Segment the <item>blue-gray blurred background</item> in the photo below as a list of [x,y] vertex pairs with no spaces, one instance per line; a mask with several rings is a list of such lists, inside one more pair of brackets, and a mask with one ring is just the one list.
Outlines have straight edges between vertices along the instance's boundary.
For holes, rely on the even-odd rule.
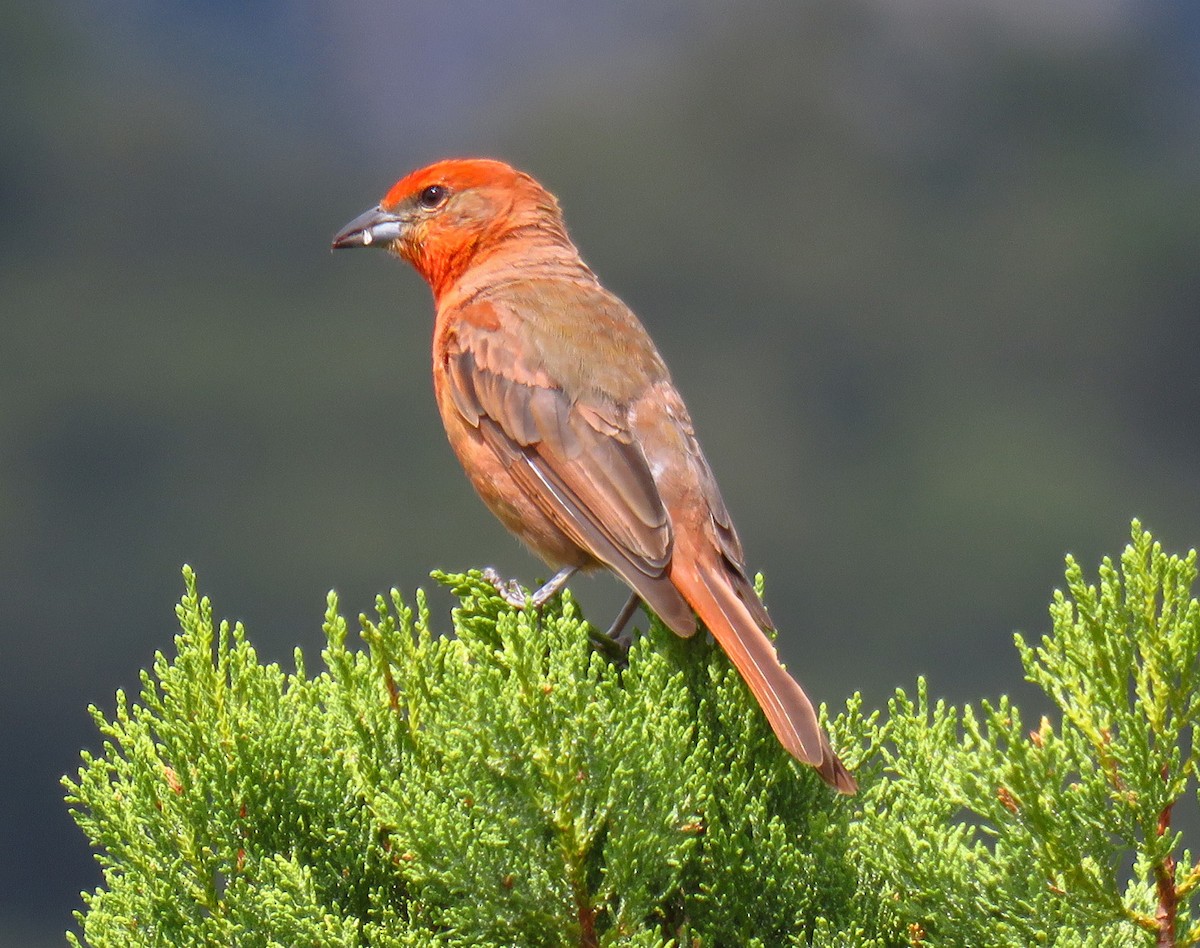
[[[192,563],[220,615],[244,620],[265,657],[290,665],[293,645],[317,653],[325,591],[337,588],[350,614],[369,610],[376,591],[426,584],[429,569],[492,565],[530,581],[543,572],[474,499],[444,442],[429,387],[430,298],[417,277],[379,253],[328,254],[329,237],[410,168],[445,155],[498,155],[531,171],[560,196],[584,257],[649,325],[685,394],[755,567],[764,571],[785,657],[818,698],[837,704],[858,688],[872,707],[925,673],[935,694],[960,702],[1008,692],[1036,711],[1010,642],[1014,628],[1041,635],[1067,551],[1087,565],[1122,548],[1135,515],[1176,551],[1200,543],[1200,7],[1190,0],[817,0],[805,4],[668,0],[597,3],[260,0],[206,4],[7,0],[0,16],[0,944],[59,945],[80,891],[100,881],[91,856],[63,806],[58,780],[97,739],[85,705],[106,707],[172,639],[181,563]],[[622,597],[610,579],[576,584],[585,611],[602,624]]]

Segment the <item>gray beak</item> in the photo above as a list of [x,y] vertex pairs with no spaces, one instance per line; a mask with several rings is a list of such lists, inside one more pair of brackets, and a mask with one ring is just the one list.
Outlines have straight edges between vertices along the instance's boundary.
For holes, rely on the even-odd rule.
[[378,206],[361,214],[342,229],[332,240],[332,250],[379,245],[384,247],[401,236],[404,224],[398,216]]

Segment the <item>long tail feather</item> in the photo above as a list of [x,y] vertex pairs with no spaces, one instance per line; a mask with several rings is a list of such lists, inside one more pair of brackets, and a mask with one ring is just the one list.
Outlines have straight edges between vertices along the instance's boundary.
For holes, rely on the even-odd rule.
[[772,643],[745,604],[737,597],[719,564],[692,561],[683,566],[678,556],[670,577],[732,661],[760,705],[780,743],[797,759],[816,768],[822,779],[840,792],[852,795],[858,788],[855,780],[835,754],[820,727],[815,710],[804,691],[782,666]]

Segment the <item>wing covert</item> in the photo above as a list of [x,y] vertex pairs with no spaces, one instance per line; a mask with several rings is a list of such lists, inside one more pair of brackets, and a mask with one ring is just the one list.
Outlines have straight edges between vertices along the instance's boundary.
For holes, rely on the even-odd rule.
[[479,431],[480,440],[493,452],[529,499],[578,546],[622,577],[674,631],[686,636],[696,630],[694,614],[667,576],[673,541],[670,520],[646,459],[630,433],[624,408],[597,397],[575,401],[542,369],[521,358],[499,328],[460,320],[440,351],[447,397],[463,420]]

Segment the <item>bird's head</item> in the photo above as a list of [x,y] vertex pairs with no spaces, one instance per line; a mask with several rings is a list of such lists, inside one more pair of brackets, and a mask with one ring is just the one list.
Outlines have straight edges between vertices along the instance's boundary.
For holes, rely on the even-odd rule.
[[517,232],[539,232],[549,238],[566,240],[557,200],[531,177],[500,161],[485,159],[447,159],[410,173],[392,186],[380,203],[353,220],[333,238],[332,248],[379,247],[407,259],[438,293],[460,276],[478,255],[487,254]]

